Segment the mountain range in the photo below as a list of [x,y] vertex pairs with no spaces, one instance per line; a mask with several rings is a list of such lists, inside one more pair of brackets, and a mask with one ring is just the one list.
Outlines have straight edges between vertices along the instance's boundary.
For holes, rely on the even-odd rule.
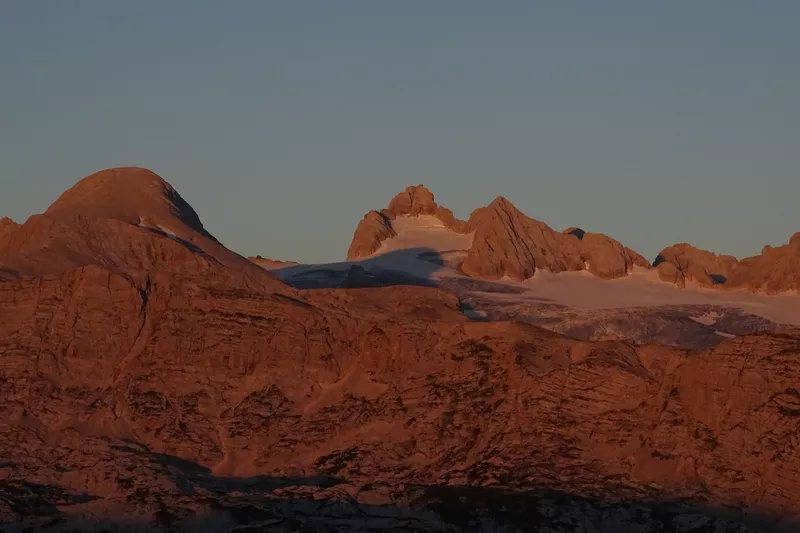
[[[454,233],[472,235],[471,243],[458,270],[471,277],[495,280],[505,277],[519,281],[530,279],[538,269],[555,273],[584,270],[603,279],[614,279],[629,275],[636,267],[646,269],[652,267],[643,256],[607,236],[572,227],[559,232],[544,223],[526,216],[504,197],[498,197],[486,207],[475,209],[467,221],[457,220],[450,210],[438,205],[432,193],[422,185],[409,187],[392,199],[387,209],[368,212],[356,230],[347,257],[351,260],[362,259],[378,252],[383,242],[397,235],[392,222],[401,218],[429,216]],[[703,286],[727,290],[746,289],[774,294],[798,290],[800,275],[800,231],[791,237],[788,245],[775,248],[766,245],[760,255],[739,261],[732,256],[720,255],[682,243],[665,247],[652,263],[660,279],[684,286],[687,281]]]
[[800,326],[800,301],[797,297],[797,282],[800,271],[800,234],[794,235],[788,245],[776,248],[766,247],[760,256],[739,261],[731,256],[715,254],[683,243],[665,247],[652,262],[610,237],[573,227],[559,231],[520,212],[509,200],[501,197],[472,213],[467,221],[457,220],[449,209],[438,205],[429,189],[420,185],[408,187],[390,201],[387,209],[369,211],[357,226],[345,262],[323,265],[265,265],[283,280],[294,287],[359,287],[402,284],[433,285],[453,291],[473,319],[525,321],[582,340],[622,339],[631,342],[653,342],[694,349],[710,347],[729,337],[768,331],[784,332]]
[[118,167],[89,175],[24,224],[0,220],[0,522],[6,531],[478,531],[618,532],[798,531],[800,501],[800,392],[798,283],[800,238],[742,261],[681,245],[665,248],[653,263],[609,237],[575,228],[559,231],[528,217],[502,197],[459,221],[422,186],[408,188],[380,211],[370,211],[358,225],[345,263],[309,265],[240,256],[222,245],[172,186],[147,169]]

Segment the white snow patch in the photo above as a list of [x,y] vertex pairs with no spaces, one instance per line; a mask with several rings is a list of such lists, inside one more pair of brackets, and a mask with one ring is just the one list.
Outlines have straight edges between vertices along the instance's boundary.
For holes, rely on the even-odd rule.
[[[680,305],[715,305],[740,309],[779,323],[800,325],[800,295],[797,291],[775,295],[751,292],[746,290],[726,291],[702,287],[689,282],[684,289],[660,280],[656,270],[634,266],[628,276],[612,280],[603,280],[586,271],[568,272],[556,274],[538,269],[533,277],[523,282],[517,282],[505,277],[494,282],[526,289],[525,293],[517,294],[492,293],[491,297],[494,301],[513,303],[529,301],[541,302],[546,301],[575,308],[594,309]],[[418,252],[428,250],[443,253],[464,252],[471,247],[474,234],[463,235],[446,228],[437,217],[426,215],[415,217],[399,217],[391,223],[399,235],[384,241],[376,254],[363,260],[320,265],[300,265],[279,270],[279,276],[284,278],[314,269],[345,270],[357,263],[368,269],[372,267],[402,271],[412,275],[429,279],[456,278],[467,278],[452,268],[421,259]],[[713,325],[718,317],[712,314],[694,317],[700,324]]]
[[428,249],[432,251],[444,251],[467,250],[471,247],[474,233],[466,234],[460,234],[446,227],[437,217],[430,215],[420,215],[415,217],[401,216],[392,221],[392,227],[398,235],[383,241],[380,248],[372,257],[392,251],[413,248],[422,249]]
[[166,237],[174,241],[182,243],[183,241],[182,239],[178,237],[175,233],[161,225],[157,225],[157,228],[162,232],[163,232]]
[[704,325],[709,326],[715,324],[719,318],[719,314],[716,312],[712,312],[701,315],[697,315],[690,318],[694,321]]
[[378,251],[371,256],[355,261],[346,261],[326,264],[300,265],[280,269],[277,274],[283,279],[312,270],[322,269],[340,271],[344,271],[357,264],[369,269],[373,267],[389,270],[397,270],[411,275],[428,279],[437,279],[443,274],[459,276],[453,270],[419,257],[420,253],[429,252],[439,252],[443,254],[443,260],[459,252],[465,253],[472,245],[473,234],[460,234],[447,228],[437,217],[430,215],[421,215],[416,217],[402,216],[392,221],[392,226],[398,235],[383,241]]
[[701,287],[690,283],[684,289],[660,280],[654,270],[636,269],[628,276],[612,280],[604,280],[596,277],[587,272],[568,272],[557,274],[540,271],[532,278],[521,283],[510,282],[530,289],[527,293],[520,295],[496,295],[500,298],[523,298],[527,297],[546,298],[554,302],[572,307],[590,309],[675,305],[714,305],[737,308],[779,323],[800,324],[800,296],[796,293],[785,293],[777,295],[769,295],[742,290],[728,291]]

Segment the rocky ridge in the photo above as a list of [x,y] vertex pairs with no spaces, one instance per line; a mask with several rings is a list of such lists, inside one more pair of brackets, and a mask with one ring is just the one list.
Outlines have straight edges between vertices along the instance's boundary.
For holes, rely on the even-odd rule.
[[[605,235],[572,228],[557,232],[544,223],[526,216],[506,198],[498,197],[486,207],[476,209],[466,221],[456,219],[450,210],[436,204],[432,193],[421,184],[407,189],[392,199],[387,210],[369,212],[357,227],[348,254],[348,260],[362,260],[378,252],[383,241],[398,236],[391,222],[399,217],[434,215],[448,228],[459,234],[473,234],[473,240],[464,260],[457,265],[464,274],[476,278],[494,280],[507,277],[518,282],[529,278],[539,269],[555,273],[585,270],[603,279],[613,279],[625,276],[635,268],[648,269],[652,267],[643,256]],[[661,280],[685,287],[687,282],[714,289],[744,289],[771,294],[800,290],[800,236],[799,232],[792,237],[789,244],[778,247],[766,246],[760,255],[741,260],[729,255],[718,255],[682,242],[663,249],[652,263]]]
[[639,254],[604,235],[575,230],[559,233],[543,223],[525,216],[505,198],[499,197],[487,206],[474,211],[467,222],[456,219],[450,210],[436,204],[433,194],[422,185],[408,188],[391,200],[388,208],[381,212],[370,211],[358,226],[348,253],[348,260],[363,259],[378,251],[382,242],[397,235],[391,221],[401,216],[433,215],[452,231],[462,234],[474,233],[473,242],[461,267],[462,272],[472,277],[487,279],[498,279],[506,276],[519,281],[530,278],[538,268],[554,272],[586,270],[603,279],[611,279],[627,275],[634,266],[649,268],[648,262]]

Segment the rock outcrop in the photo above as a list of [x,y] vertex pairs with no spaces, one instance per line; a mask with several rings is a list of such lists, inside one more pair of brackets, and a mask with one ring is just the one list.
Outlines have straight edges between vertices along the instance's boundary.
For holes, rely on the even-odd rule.
[[734,268],[727,279],[726,288],[737,289],[743,288],[754,291],[761,291],[770,294],[800,290],[800,232],[793,235],[787,245],[776,247],[766,246],[760,255],[743,259]]
[[416,217],[422,215],[429,215],[437,217],[445,227],[459,233],[465,234],[470,231],[467,223],[458,219],[453,215],[452,211],[437,204],[432,193],[422,185],[408,187],[390,201],[388,208],[381,211],[369,211],[361,221],[357,227],[347,254],[347,260],[353,260],[362,259],[376,253],[380,248],[382,242],[387,239],[398,235],[392,226],[392,221],[400,217]]
[[248,257],[249,260],[262,267],[268,270],[276,270],[290,267],[299,265],[299,263],[292,261],[275,260],[267,258],[258,255],[253,257]]
[[627,275],[635,267],[646,269],[650,267],[646,259],[640,254],[622,245],[617,241],[603,234],[595,233],[585,233],[580,246],[581,254],[586,263],[586,270],[595,275],[604,279],[613,279]]
[[646,262],[642,256],[629,250],[616,241],[604,235],[588,233],[576,228],[571,228],[566,232],[555,231],[544,223],[527,217],[505,198],[499,197],[486,207],[475,210],[470,217],[469,226],[475,233],[473,243],[461,268],[464,273],[470,276],[487,279],[498,279],[505,276],[520,281],[532,277],[538,268],[556,273],[567,271],[586,270],[607,280],[626,275],[635,266],[646,268]]
[[458,233],[464,234],[469,233],[469,226],[467,222],[455,218],[451,210],[436,204],[433,193],[421,184],[416,186],[410,186],[391,200],[387,209],[382,212],[392,220],[400,216],[409,216],[430,215],[435,216],[448,228]]
[[353,260],[360,259],[371,255],[378,251],[383,241],[397,235],[391,224],[389,217],[383,213],[372,210],[366,214],[357,227],[347,254],[347,260]]
[[679,243],[663,249],[658,255],[653,264],[662,280],[677,284],[682,287],[689,281],[708,287],[725,284],[739,261],[734,257],[729,255],[718,255],[708,251],[696,248],[686,243]]

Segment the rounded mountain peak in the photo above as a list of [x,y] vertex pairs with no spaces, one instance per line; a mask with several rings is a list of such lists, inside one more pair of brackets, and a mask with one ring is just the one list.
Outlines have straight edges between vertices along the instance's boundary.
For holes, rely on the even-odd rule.
[[117,219],[132,224],[138,224],[145,220],[164,222],[177,218],[185,225],[206,236],[211,237],[205,230],[196,212],[171,185],[151,170],[137,167],[121,167],[102,170],[80,180],[74,186],[63,193],[46,211],[45,215],[55,218],[66,218],[75,216]]

